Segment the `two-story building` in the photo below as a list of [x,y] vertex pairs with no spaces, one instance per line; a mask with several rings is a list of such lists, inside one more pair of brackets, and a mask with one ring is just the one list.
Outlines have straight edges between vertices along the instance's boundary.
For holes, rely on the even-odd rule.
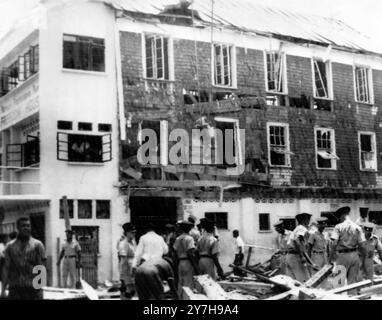
[[[19,215],[31,215],[35,237],[42,239],[47,247],[51,280],[57,285],[58,271],[56,267],[58,249],[64,238],[62,196],[68,197],[72,224],[83,247],[85,258],[84,275],[91,282],[118,279],[116,245],[124,222],[131,221],[138,226],[139,235],[148,220],[160,227],[192,215],[214,219],[219,230],[223,264],[226,268],[232,260],[232,230],[239,229],[246,242],[265,247],[274,247],[275,234],[271,224],[283,218],[293,229],[295,213],[310,212],[314,217],[325,216],[334,224],[331,213],[343,205],[350,205],[354,219],[368,207],[370,219],[382,226],[381,173],[381,119],[382,57],[364,37],[340,21],[261,7],[244,1],[239,4],[230,0],[185,2],[159,0],[135,1],[67,1],[42,1],[36,12],[39,18],[8,33],[0,42],[1,89],[0,106],[0,126],[2,146],[2,170],[0,206],[4,217],[0,232],[11,232]],[[267,259],[272,251],[257,249],[253,258],[257,261]]]

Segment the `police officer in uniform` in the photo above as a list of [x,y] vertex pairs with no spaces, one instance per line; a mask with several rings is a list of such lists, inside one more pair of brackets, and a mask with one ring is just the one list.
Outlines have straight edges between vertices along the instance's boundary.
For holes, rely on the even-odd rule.
[[219,252],[219,242],[214,235],[214,231],[215,227],[213,222],[207,219],[201,221],[202,226],[201,227],[203,231],[201,237],[198,242],[197,247],[199,258],[199,266],[200,274],[208,274],[212,279],[216,280],[216,275],[215,266],[219,277],[223,278],[223,270],[221,266],[218,258]]
[[296,280],[302,283],[306,281],[310,278],[310,274],[307,265],[307,242],[309,235],[308,229],[307,228],[310,222],[311,214],[305,213],[301,213],[296,215],[296,219],[298,223],[297,227],[294,229],[289,238],[287,244],[288,249],[286,257],[286,274]]
[[349,219],[350,207],[342,207],[335,212],[335,215],[340,222],[340,223],[336,225],[331,235],[332,245],[330,257],[330,262],[335,262],[335,264],[342,265],[346,268],[347,274],[347,283],[350,284],[357,282],[357,277],[360,270],[360,254],[361,256],[361,260],[365,253],[365,237],[361,227]]
[[328,254],[329,242],[330,240],[328,236],[324,231],[327,222],[327,218],[322,217],[317,219],[317,230],[309,235],[308,244],[308,251],[309,255],[314,263],[321,269],[324,265],[328,263]]
[[182,232],[182,234],[176,238],[174,245],[174,249],[176,253],[178,264],[178,293],[180,297],[183,285],[192,289],[194,288],[194,282],[193,277],[199,273],[197,262],[195,256],[195,243],[193,237],[189,233],[194,226],[191,222],[187,221],[183,221],[179,223],[179,227]]
[[[63,288],[74,288],[76,283],[76,269],[80,267],[81,253],[81,248],[78,242],[73,236],[74,231],[70,230],[66,230],[66,240],[62,247],[60,255],[57,264],[58,268],[59,267],[62,259],[64,259],[62,274],[63,272]],[[70,286],[67,282],[69,276],[70,280]]]
[[366,251],[361,264],[361,268],[364,280],[368,279],[373,280],[374,272],[374,257],[375,251],[377,251],[380,259],[382,260],[382,245],[380,241],[377,236],[373,234],[374,224],[372,223],[364,223],[363,228],[365,235],[366,240],[365,251]]
[[282,274],[286,274],[286,255],[288,252],[288,245],[287,245],[289,237],[292,231],[285,229],[284,224],[285,223],[281,220],[274,224],[275,229],[278,233],[277,242],[278,252],[277,250],[276,254],[279,253],[280,255],[280,273]]

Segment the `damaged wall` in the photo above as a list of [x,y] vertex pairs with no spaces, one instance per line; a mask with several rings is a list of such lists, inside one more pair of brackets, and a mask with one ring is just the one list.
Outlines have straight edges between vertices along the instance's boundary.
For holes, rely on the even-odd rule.
[[[169,128],[192,128],[196,119],[202,115],[211,121],[214,116],[232,117],[240,119],[240,127],[246,129],[246,159],[255,159],[265,166],[273,184],[278,185],[343,187],[372,187],[381,184],[381,179],[376,172],[362,172],[359,168],[358,130],[376,132],[377,140],[377,152],[382,144],[380,132],[382,129],[381,112],[370,105],[354,102],[353,66],[339,63],[332,63],[334,103],[332,111],[326,111],[280,106],[267,106],[263,103],[259,103],[253,108],[244,108],[240,111],[217,113],[207,107],[201,114],[196,107],[194,114],[184,112],[183,90],[204,90],[211,93],[211,61],[210,44],[205,42],[197,42],[198,58],[195,57],[195,43],[189,40],[173,39],[174,57],[174,82],[168,82],[154,89],[145,87],[142,65],[142,41],[141,34],[128,32],[120,32],[123,83],[126,119],[131,119],[132,127],[127,129],[128,140],[122,142],[122,164],[126,164],[126,157],[133,156],[137,147],[136,140],[137,121],[144,119],[161,119],[169,121]],[[240,94],[248,94],[265,97],[264,56],[263,51],[236,47],[237,75],[237,89],[227,90]],[[289,124],[291,157],[291,168],[285,169],[268,167],[266,122],[281,122]],[[311,59],[302,57],[287,55],[287,75],[288,92],[290,97],[299,97],[304,96],[309,100],[313,93]],[[316,168],[314,134],[314,126],[321,126],[335,129],[336,149],[338,157],[337,170],[322,170]],[[375,106],[382,105],[382,71],[373,70],[373,77]],[[381,158],[377,153],[378,167],[381,167]],[[259,165],[246,167],[252,170]],[[218,92],[224,89],[213,88]]]

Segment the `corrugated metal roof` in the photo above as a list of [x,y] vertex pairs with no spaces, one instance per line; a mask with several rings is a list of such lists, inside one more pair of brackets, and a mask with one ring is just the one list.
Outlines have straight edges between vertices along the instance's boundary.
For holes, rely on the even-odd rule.
[[[267,7],[252,3],[248,0],[214,0],[214,24],[238,28],[244,31],[252,32],[265,33],[275,35],[286,36],[348,48],[373,52],[382,53],[370,39],[341,21],[316,15],[308,15],[287,10]],[[166,5],[175,4],[179,2],[176,0],[104,0],[105,3],[113,4],[115,8],[133,12],[137,12],[156,15],[160,13]],[[194,0],[193,9],[198,11],[202,19],[207,23],[211,23],[211,16],[212,0]]]

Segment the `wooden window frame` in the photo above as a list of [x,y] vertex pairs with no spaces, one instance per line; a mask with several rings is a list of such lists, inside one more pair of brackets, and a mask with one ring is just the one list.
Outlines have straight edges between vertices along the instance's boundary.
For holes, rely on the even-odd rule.
[[[275,94],[286,95],[288,94],[287,67],[287,64],[286,53],[282,51],[269,50],[265,50],[264,53],[264,62],[265,80],[265,84],[266,92],[271,94]],[[280,80],[279,85],[281,82],[282,88],[282,90],[277,88],[273,89],[269,89],[268,73],[269,75],[268,66],[268,55],[270,55],[273,57],[276,55],[280,55],[280,66],[281,74],[279,74],[279,78]],[[274,79],[270,81],[275,81]],[[274,61],[275,65],[276,61]],[[276,83],[275,86],[276,88]]]
[[[359,155],[359,161],[360,171],[370,171],[374,172],[378,170],[377,157],[377,153],[376,136],[375,132],[365,131],[359,131],[358,134]],[[372,151],[369,153],[373,153],[373,160],[374,164],[373,168],[363,168],[362,165],[362,152],[363,152],[361,148],[361,136],[363,135],[372,137],[371,138],[371,143]]]
[[[269,122],[267,124],[267,135],[268,157],[268,162],[271,167],[291,168],[291,155],[294,155],[293,154],[290,149],[290,139],[289,124],[285,123]],[[280,146],[272,146],[271,141],[271,136],[270,131],[271,127],[280,127],[284,128],[284,132],[285,136],[284,138],[285,142],[285,163],[284,165],[274,164],[271,163],[271,151],[275,151],[275,150],[280,148]]]
[[[233,44],[223,43],[214,42],[211,46],[212,69],[212,78],[213,86],[217,87],[226,88],[237,88],[236,71],[236,48]],[[223,53],[224,49],[228,53],[226,62],[225,63],[224,54],[220,54],[218,61],[217,57],[217,48],[220,48],[220,52]],[[218,74],[218,63],[219,61],[221,66],[220,69],[220,74]],[[226,72],[227,70],[228,82],[225,81]],[[220,76],[220,82],[218,80]]]
[[[372,70],[370,66],[358,65],[354,65],[353,68],[354,89],[354,93],[355,101],[359,103],[368,104],[374,104],[374,94],[373,87]],[[362,71],[364,74],[362,81],[366,82],[364,83],[359,83],[358,73],[357,72],[358,70]],[[365,99],[361,100],[361,88],[365,86],[365,95],[366,95]]]
[[[339,159],[336,152],[335,131],[334,129],[321,127],[315,127],[314,130],[315,151],[315,155],[316,169],[321,170],[337,170],[337,160],[340,160]],[[325,131],[330,132],[330,151],[329,148],[318,148],[318,134],[317,136],[318,131]],[[325,154],[322,152],[327,152],[327,156],[330,158],[331,162],[331,167],[329,168],[325,168],[319,167],[318,161],[318,157],[319,155],[324,159],[322,155]],[[328,160],[330,159],[325,159]]]

